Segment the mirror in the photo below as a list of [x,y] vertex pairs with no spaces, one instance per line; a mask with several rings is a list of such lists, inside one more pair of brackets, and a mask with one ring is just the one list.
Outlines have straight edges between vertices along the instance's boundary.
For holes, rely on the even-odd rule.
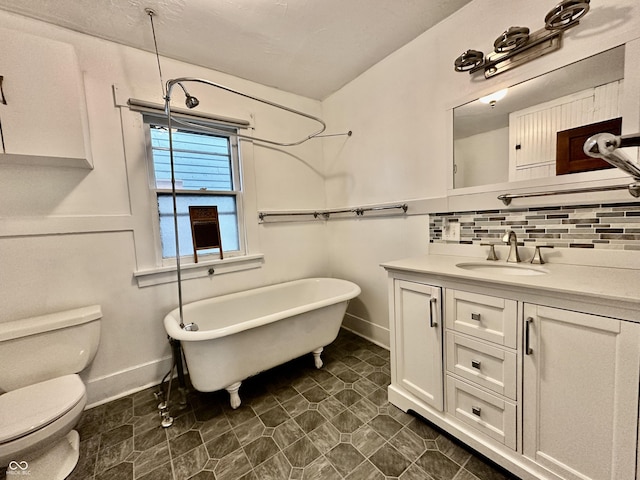
[[[453,112],[454,169],[454,189],[556,176],[557,133],[621,117],[620,111],[622,98],[625,49],[623,45],[508,88],[504,98],[496,100],[485,97],[455,108]],[[584,167],[585,171],[601,167]]]

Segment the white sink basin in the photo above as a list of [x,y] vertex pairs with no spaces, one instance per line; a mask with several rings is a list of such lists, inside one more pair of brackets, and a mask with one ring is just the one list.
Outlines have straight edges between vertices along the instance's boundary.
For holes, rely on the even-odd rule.
[[549,271],[541,267],[536,267],[527,265],[499,263],[479,262],[469,262],[465,263],[458,263],[456,266],[463,269],[473,271],[498,275],[523,276],[545,275]]

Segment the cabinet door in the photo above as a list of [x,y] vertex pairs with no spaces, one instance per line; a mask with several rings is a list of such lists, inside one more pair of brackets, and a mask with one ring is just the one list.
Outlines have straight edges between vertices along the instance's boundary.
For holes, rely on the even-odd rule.
[[523,309],[525,318],[523,368],[523,454],[567,480],[606,479],[635,479],[635,462],[637,441],[640,325],[609,318],[546,307],[526,304]]
[[0,28],[0,73],[3,77],[3,92],[7,104],[0,104],[0,115],[5,152],[0,148],[0,153],[12,155],[43,157],[60,157],[72,159],[88,159],[88,153],[85,147],[86,109],[82,79],[75,51],[72,45],[12,30]]
[[394,283],[395,353],[396,358],[395,381],[403,388],[438,410],[443,411],[443,356],[442,343],[441,288],[397,279]]

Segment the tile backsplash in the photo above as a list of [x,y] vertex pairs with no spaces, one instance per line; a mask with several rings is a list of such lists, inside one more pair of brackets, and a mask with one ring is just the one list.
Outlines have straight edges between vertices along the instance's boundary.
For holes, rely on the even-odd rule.
[[[585,248],[631,250],[640,250],[640,202],[549,207],[455,212],[430,214],[429,219],[430,243],[458,243],[462,244],[501,243],[502,237],[507,229],[511,229],[517,234],[518,240],[526,245],[551,245],[562,248]],[[460,242],[443,241],[442,232],[445,222],[460,222]]]

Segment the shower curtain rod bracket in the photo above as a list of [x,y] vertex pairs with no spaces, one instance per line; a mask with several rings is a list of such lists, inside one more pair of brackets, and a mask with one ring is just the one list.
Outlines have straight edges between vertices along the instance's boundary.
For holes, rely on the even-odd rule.
[[352,136],[353,133],[350,129],[348,132],[342,133],[328,134],[316,135],[309,138],[322,138],[326,137],[345,136]]

